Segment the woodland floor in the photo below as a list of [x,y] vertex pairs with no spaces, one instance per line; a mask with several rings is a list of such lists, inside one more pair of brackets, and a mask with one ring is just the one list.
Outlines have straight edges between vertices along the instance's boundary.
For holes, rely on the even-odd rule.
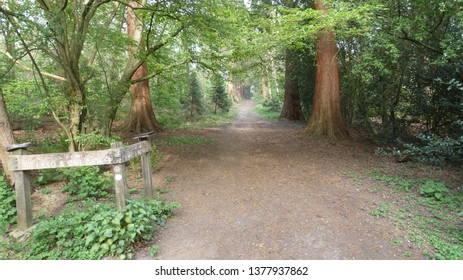
[[[390,199],[386,192],[375,192],[375,180],[359,179],[362,175],[375,168],[398,170],[404,169],[408,164],[396,163],[394,159],[374,156],[374,146],[350,140],[331,145],[322,140],[314,139],[303,133],[303,125],[282,121],[266,121],[251,110],[255,104],[251,101],[246,101],[240,105],[237,119],[227,126],[200,130],[171,132],[166,135],[192,135],[209,138],[212,144],[163,147],[163,156],[155,176],[155,185],[164,191],[163,198],[181,203],[181,208],[175,210],[175,216],[157,233],[155,243],[160,245],[160,252],[154,259],[365,259],[426,259],[422,251],[404,237],[407,233],[395,226],[391,220],[371,215],[369,210],[378,208],[379,202]],[[431,169],[435,176],[459,180],[461,174],[447,174],[442,169]],[[135,259],[153,259],[149,254],[149,246],[136,251]],[[415,167],[412,172],[429,174],[429,168],[421,169]]]
[[[314,139],[303,132],[304,125],[285,121],[267,121],[252,111],[256,103],[247,100],[239,106],[237,119],[227,126],[203,129],[170,131],[156,135],[154,140],[163,155],[154,173],[154,186],[165,200],[180,202],[181,208],[174,210],[175,216],[157,231],[154,242],[142,245],[136,250],[135,259],[191,260],[198,259],[426,259],[425,249],[408,240],[406,230],[386,217],[371,214],[372,210],[377,209],[387,200],[392,211],[404,207],[388,190],[379,191],[378,182],[367,175],[371,170],[407,174],[419,178],[431,177],[444,180],[451,185],[461,186],[463,175],[461,169],[451,170],[396,162],[393,158],[374,156],[375,146],[354,138],[331,145],[322,139]],[[35,191],[33,195],[35,214],[47,209],[46,216],[59,212],[67,198],[61,191],[63,182],[48,187],[50,193]],[[162,141],[176,136],[208,139],[207,143],[199,145],[162,145]],[[129,185],[141,188],[141,179],[135,167],[129,165]],[[158,244],[161,248],[156,258],[149,255],[151,244]]]

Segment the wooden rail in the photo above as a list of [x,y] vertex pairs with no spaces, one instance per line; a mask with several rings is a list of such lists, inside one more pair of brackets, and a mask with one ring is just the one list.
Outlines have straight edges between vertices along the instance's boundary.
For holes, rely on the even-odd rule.
[[66,153],[55,153],[49,154],[27,155],[27,145],[9,148],[10,154],[8,161],[8,166],[14,173],[16,197],[17,221],[19,230],[25,230],[32,226],[32,212],[30,178],[30,171],[35,170],[87,166],[113,165],[113,169],[116,198],[116,205],[119,210],[125,206],[128,195],[128,190],[125,163],[130,160],[141,155],[141,162],[144,185],[144,194],[146,199],[153,199],[153,193],[151,167],[150,160],[151,146],[148,141],[143,141],[124,148],[121,143],[112,143],[111,148],[106,150]]

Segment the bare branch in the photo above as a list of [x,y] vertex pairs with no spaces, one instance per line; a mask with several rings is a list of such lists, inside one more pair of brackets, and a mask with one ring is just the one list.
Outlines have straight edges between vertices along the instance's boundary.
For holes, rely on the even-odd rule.
[[[34,69],[28,67],[24,65],[19,62],[10,54],[6,51],[2,50],[0,50],[0,52],[4,54],[7,58],[14,62],[14,64],[18,66],[20,68],[27,71],[34,72]],[[43,76],[46,76],[54,79],[60,81],[67,81],[66,78],[53,74],[52,74],[45,72],[41,72]]]

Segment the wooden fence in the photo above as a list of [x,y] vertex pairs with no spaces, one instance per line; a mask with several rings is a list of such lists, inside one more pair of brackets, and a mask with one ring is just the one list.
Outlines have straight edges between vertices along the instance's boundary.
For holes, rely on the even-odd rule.
[[128,195],[125,163],[130,160],[136,157],[141,156],[142,173],[144,185],[144,194],[147,199],[152,199],[153,195],[152,180],[150,158],[151,146],[149,141],[143,141],[123,148],[122,143],[112,143],[111,148],[106,150],[65,153],[54,153],[48,154],[28,155],[26,150],[29,145],[25,144],[13,145],[6,149],[10,152],[8,163],[10,170],[14,172],[18,229],[25,230],[32,226],[32,212],[30,178],[30,171],[35,170],[61,168],[69,167],[90,166],[112,165],[113,169],[116,199],[116,205],[119,210],[125,206]]

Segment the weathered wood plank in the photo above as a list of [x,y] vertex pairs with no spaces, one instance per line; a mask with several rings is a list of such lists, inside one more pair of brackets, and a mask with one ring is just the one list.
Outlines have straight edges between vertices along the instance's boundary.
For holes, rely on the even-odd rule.
[[65,153],[39,154],[37,155],[19,155],[21,156],[11,155],[8,159],[9,167],[12,171],[21,170],[34,170],[85,166],[91,166],[106,165],[121,164],[126,162],[151,150],[150,142],[141,142],[127,147],[115,148],[105,150],[81,152]]
[[149,152],[142,155],[141,156],[141,161],[142,173],[144,185],[144,191],[145,199],[150,200],[154,198],[152,182],[151,165],[151,153]]
[[[32,226],[32,204],[31,199],[30,176],[29,171],[13,171],[15,183],[16,206],[17,214],[17,221],[19,230],[24,231]],[[20,149],[12,152],[14,155],[23,156],[28,152],[24,149]]]
[[151,151],[151,145],[148,141],[144,141],[129,146],[121,148],[122,162],[126,162],[134,158],[142,155],[147,153]]
[[[126,205],[126,201],[128,197],[128,186],[126,174],[126,168],[124,163],[120,163],[122,164],[117,164],[113,166],[113,170],[115,186],[116,202],[116,206],[118,210],[121,210]],[[112,143],[111,148],[115,149],[120,148],[122,147],[122,143]]]

